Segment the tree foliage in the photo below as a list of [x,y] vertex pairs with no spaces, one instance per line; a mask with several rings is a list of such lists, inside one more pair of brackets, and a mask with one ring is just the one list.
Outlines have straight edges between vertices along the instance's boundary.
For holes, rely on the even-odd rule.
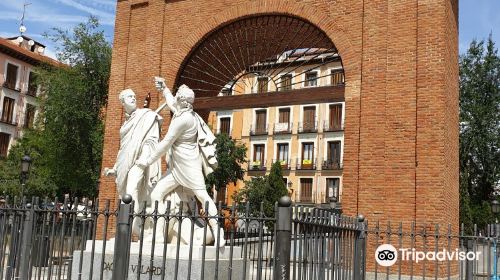
[[[60,46],[57,50],[58,59],[68,66],[56,67],[49,65],[44,65],[36,69],[38,73],[37,83],[42,85],[42,93],[39,98],[40,106],[37,128],[29,133],[29,138],[19,141],[11,153],[13,157],[17,157],[16,153],[27,153],[33,158],[33,170],[39,170],[44,179],[38,184],[30,179],[33,191],[27,194],[34,194],[36,190],[43,189],[45,183],[50,182],[49,186],[57,186],[57,195],[68,193],[74,196],[92,196],[96,194],[101,163],[103,142],[103,110],[107,102],[111,57],[111,46],[105,39],[103,31],[99,30],[99,24],[96,18],[90,17],[86,23],[79,24],[70,32],[55,28],[46,36]],[[13,158],[5,163],[6,166],[16,164],[17,158]]]
[[245,181],[245,186],[236,193],[233,197],[234,201],[239,204],[249,203],[251,213],[257,216],[260,212],[261,203],[263,208],[263,211],[266,217],[274,217],[274,207],[276,202],[283,196],[287,195],[288,193],[286,185],[283,179],[281,166],[280,162],[275,162],[272,167],[269,175],[257,177],[252,177],[250,181]]
[[243,180],[245,170],[240,166],[246,162],[245,157],[247,149],[246,146],[237,143],[226,134],[218,134],[215,141],[216,145],[216,156],[218,163],[218,167],[212,173],[207,176],[206,181],[207,189],[211,190],[213,185],[218,192],[222,188],[226,187],[231,182],[235,183],[239,180]]
[[487,223],[492,221],[492,216],[489,204],[491,200],[495,198],[499,186],[500,172],[499,166],[500,158],[500,57],[491,36],[485,41],[473,41],[466,54],[460,56],[460,196],[460,220],[469,227],[476,222],[481,228]]

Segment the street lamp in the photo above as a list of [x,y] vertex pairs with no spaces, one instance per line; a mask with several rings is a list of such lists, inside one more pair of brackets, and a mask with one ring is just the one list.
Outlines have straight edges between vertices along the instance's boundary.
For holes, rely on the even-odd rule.
[[24,155],[21,160],[21,174],[20,178],[21,182],[21,197],[24,197],[24,189],[30,170],[32,160],[28,155]]
[[497,200],[493,200],[491,203],[491,207],[492,211],[495,216],[495,235],[493,239],[493,246],[494,264],[492,280],[498,280],[497,271],[497,248],[498,228],[498,223],[497,214],[500,213],[500,204]]

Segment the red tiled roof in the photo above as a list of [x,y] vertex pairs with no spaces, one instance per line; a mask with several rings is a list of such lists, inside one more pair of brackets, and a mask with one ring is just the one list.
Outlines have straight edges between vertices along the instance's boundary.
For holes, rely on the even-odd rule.
[[17,45],[12,43],[8,40],[4,38],[0,38],[0,52],[8,55],[15,58],[33,65],[38,65],[43,62],[50,64],[54,66],[63,66],[64,64],[58,61],[46,56],[42,55],[38,53],[32,52]]

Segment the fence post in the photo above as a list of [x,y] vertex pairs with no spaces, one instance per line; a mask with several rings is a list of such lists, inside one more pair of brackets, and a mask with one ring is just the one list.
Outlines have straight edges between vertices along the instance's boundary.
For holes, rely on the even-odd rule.
[[276,225],[276,244],[275,251],[274,274],[274,280],[290,280],[290,262],[291,240],[292,218],[291,198],[287,196],[284,196],[279,199],[278,204],[278,209]]
[[356,236],[355,243],[354,251],[353,280],[363,280],[365,275],[366,240],[365,225],[365,220],[363,215],[358,215],[357,220],[357,230],[358,232]]
[[132,196],[128,194],[123,196],[122,200],[124,204],[120,205],[117,218],[117,225],[116,230],[114,251],[112,280],[120,280],[127,279],[129,260],[128,253],[129,255],[129,245],[131,241],[130,238],[131,222],[130,215],[132,208],[131,201],[132,203]]
[[27,209],[23,227],[23,233],[21,243],[20,266],[19,265],[20,273],[20,280],[28,280],[30,272],[30,259],[31,255],[30,251],[32,247],[32,240],[34,217],[34,210],[32,205],[29,203],[25,205]]
[[[474,260],[471,260],[467,259],[466,262],[466,274],[465,272],[466,278],[464,279],[471,280],[473,279],[473,270]],[[467,239],[466,251],[470,253],[473,249],[474,251],[474,240],[470,239]]]

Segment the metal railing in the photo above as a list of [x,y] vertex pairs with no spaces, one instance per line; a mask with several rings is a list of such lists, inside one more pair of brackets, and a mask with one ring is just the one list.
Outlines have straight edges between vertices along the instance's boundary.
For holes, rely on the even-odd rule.
[[280,162],[280,163],[282,170],[290,170],[291,168],[291,161],[290,159],[286,160],[279,160],[273,159],[273,165],[276,162]]
[[343,124],[341,123],[335,123],[333,124],[328,121],[324,121],[323,124],[323,131],[326,132],[330,132],[343,131],[344,129]]
[[301,159],[297,158],[296,161],[296,170],[316,170],[316,159]]
[[300,122],[298,125],[298,133],[314,133],[318,132],[317,121],[313,121],[315,122]]
[[268,135],[268,126],[260,126],[252,125],[251,129],[250,130],[250,136],[267,135]]
[[322,170],[341,170],[343,167],[343,163],[338,160],[323,160],[322,163],[322,167],[321,165]]
[[287,123],[275,123],[273,127],[273,134],[277,135],[278,134],[291,134],[292,132],[293,127],[293,123],[289,123],[291,122]]
[[252,161],[248,162],[248,171],[266,171],[267,169],[266,160],[262,160],[264,161]]
[[[477,228],[469,234],[454,228],[428,224],[379,222],[369,223],[361,216],[355,218],[343,216],[335,209],[293,205],[289,197],[282,197],[273,210],[261,203],[235,205],[224,211],[219,205],[215,215],[209,215],[208,204],[202,212],[196,202],[167,201],[166,208],[144,204],[140,212],[135,212],[131,197],[126,195],[121,205],[110,205],[109,201],[91,205],[67,200],[62,203],[34,199],[29,202],[9,199],[0,207],[0,279],[115,279],[225,279],[272,280],[285,279],[355,280],[374,279],[497,279],[497,259],[499,232],[489,229],[482,233]],[[391,266],[382,266],[376,259],[380,255],[378,250],[382,244],[392,244],[400,254]],[[441,257],[453,254],[456,258],[432,261],[428,258],[442,253]],[[226,242],[225,246],[219,249],[223,237]],[[223,229],[224,235],[213,234]]]

